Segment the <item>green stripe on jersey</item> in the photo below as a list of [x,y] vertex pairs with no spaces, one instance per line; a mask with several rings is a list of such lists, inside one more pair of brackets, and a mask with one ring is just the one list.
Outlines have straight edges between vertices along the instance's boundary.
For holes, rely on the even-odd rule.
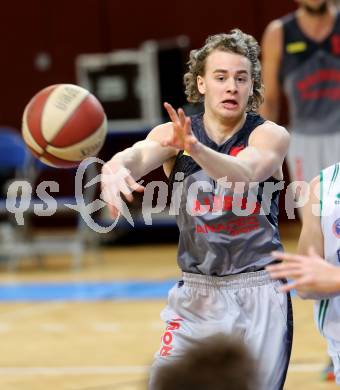
[[329,303],[329,299],[326,299],[325,302],[324,309],[322,315],[321,322],[320,326],[321,324],[321,332],[323,332],[323,330],[326,314],[328,307]]
[[319,306],[318,321],[318,325],[320,333],[321,331],[321,320],[323,309],[323,308],[325,301],[323,300],[321,300]]
[[335,183],[339,172],[339,164],[337,164],[339,163],[335,164],[333,172],[333,175],[329,186],[328,193],[329,194]]

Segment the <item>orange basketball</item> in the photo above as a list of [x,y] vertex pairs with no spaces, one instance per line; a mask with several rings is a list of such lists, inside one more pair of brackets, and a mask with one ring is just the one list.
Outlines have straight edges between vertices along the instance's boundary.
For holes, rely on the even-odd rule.
[[97,154],[103,145],[107,131],[107,122],[105,113],[99,101],[89,91],[76,85],[68,84],[59,84],[50,86],[38,92],[27,105],[23,114],[22,133],[24,141],[35,156],[45,163],[54,167],[65,168],[78,166],[83,159]]

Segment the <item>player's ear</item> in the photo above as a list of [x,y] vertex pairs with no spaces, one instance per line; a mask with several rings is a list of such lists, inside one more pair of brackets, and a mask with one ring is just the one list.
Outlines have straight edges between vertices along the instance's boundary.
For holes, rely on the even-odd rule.
[[200,93],[200,94],[204,95],[205,93],[205,85],[204,78],[202,76],[198,75],[197,78],[197,86],[198,90]]

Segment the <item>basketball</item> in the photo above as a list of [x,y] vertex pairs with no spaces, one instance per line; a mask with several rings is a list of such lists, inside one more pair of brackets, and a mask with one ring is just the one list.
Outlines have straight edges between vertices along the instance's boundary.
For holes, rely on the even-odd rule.
[[60,168],[69,168],[78,166],[85,158],[97,155],[104,143],[107,131],[107,122],[105,113],[98,99],[84,88],[71,84],[56,84],[43,89],[36,94],[29,102],[24,110],[22,126],[22,135],[26,144],[34,155],[47,165]]

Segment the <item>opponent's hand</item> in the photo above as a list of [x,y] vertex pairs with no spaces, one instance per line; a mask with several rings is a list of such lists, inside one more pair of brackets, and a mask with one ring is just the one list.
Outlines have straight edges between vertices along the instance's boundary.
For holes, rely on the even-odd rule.
[[133,191],[142,192],[144,191],[144,187],[140,184],[136,182],[132,176],[130,171],[121,163],[119,159],[112,158],[112,159],[103,165],[101,179],[102,199],[107,203],[110,214],[112,218],[117,218],[122,211],[124,204],[121,194],[124,194],[127,201],[132,202],[134,198],[132,194]]
[[332,265],[319,256],[313,248],[310,248],[307,256],[288,253],[276,252],[272,252],[272,255],[283,262],[281,263],[268,266],[265,268],[273,279],[280,279],[285,278],[292,279],[293,281],[281,287],[281,291],[286,292],[296,288],[304,295],[308,296],[308,294],[318,294],[323,295],[332,294],[338,291],[340,294],[339,279],[340,269]]
[[187,117],[184,112],[180,107],[177,112],[169,103],[164,103],[164,106],[168,113],[171,120],[173,124],[173,134],[167,139],[161,142],[161,146],[168,146],[176,148],[180,150],[185,150],[190,153],[198,142],[192,131],[190,117]]

